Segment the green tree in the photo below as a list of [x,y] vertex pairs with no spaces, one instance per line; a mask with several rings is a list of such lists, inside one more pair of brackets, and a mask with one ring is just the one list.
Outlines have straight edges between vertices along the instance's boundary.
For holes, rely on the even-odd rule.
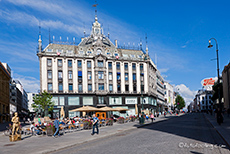
[[45,116],[48,116],[48,111],[52,111],[54,106],[54,102],[52,102],[52,95],[51,95],[47,92],[45,91],[40,94],[35,95],[33,98],[34,104],[33,102],[32,106],[35,110],[39,110],[40,108],[44,110],[42,111],[45,111]]
[[179,109],[183,109],[181,108],[185,107],[185,102],[183,98],[184,97],[182,97],[179,95],[178,94],[175,101],[176,103],[176,108]]

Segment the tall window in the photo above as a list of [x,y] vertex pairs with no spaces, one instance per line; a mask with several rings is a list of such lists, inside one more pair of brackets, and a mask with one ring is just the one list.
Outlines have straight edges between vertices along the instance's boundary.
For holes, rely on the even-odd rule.
[[136,73],[133,73],[133,81],[136,81]]
[[129,90],[129,85],[125,85],[125,91],[128,92]]
[[120,68],[120,64],[121,63],[117,62],[116,65],[117,70],[121,69]]
[[62,59],[58,59],[58,66],[61,67],[62,65]]
[[99,95],[98,100],[99,105],[100,104],[104,104],[104,97],[100,97]]
[[99,83],[98,86],[98,90],[104,90],[104,84],[103,83]]
[[87,75],[88,73],[88,79],[91,80],[92,78],[92,76],[91,71],[88,71]]
[[52,65],[52,59],[47,59],[47,66],[51,67]]
[[137,91],[136,86],[134,83],[133,87],[133,91],[136,92]]
[[83,91],[82,86],[82,84],[78,84],[78,91],[81,92]]
[[69,79],[72,79],[72,71],[68,71],[68,75]]
[[88,91],[91,92],[92,90],[92,84],[88,84]]
[[109,84],[109,90],[110,92],[113,91],[113,85],[111,84]]
[[134,62],[132,65],[132,69],[135,70],[136,70],[136,64]]
[[144,89],[144,85],[141,85],[141,90],[143,93]]
[[104,75],[103,71],[98,71],[98,79],[104,79]]
[[124,63],[124,66],[125,70],[128,70],[128,63]]
[[141,73],[140,75],[141,81],[144,81],[144,73]]
[[125,73],[125,81],[128,81],[128,73]]
[[119,84],[117,84],[117,91],[120,92],[121,90],[121,85]]
[[68,60],[68,67],[72,67],[72,60]]
[[62,79],[62,71],[58,71],[58,79]]
[[83,67],[82,66],[82,62],[83,61],[79,60],[77,61],[78,67],[79,68]]
[[112,62],[108,62],[108,69],[112,69]]
[[52,70],[48,70],[48,79],[52,79]]
[[62,83],[58,83],[58,88],[59,92],[62,92],[63,90],[63,84]]
[[82,80],[82,71],[78,71],[78,79]]
[[69,91],[73,91],[73,84],[69,84]]
[[140,70],[143,71],[143,64],[140,64]]
[[120,76],[120,72],[117,72],[117,80],[121,80]]
[[104,61],[98,61],[98,67],[104,67],[103,62]]
[[52,83],[48,83],[48,91],[52,91]]
[[112,72],[109,72],[109,80],[112,80]]
[[87,68],[91,68],[91,61],[87,61]]

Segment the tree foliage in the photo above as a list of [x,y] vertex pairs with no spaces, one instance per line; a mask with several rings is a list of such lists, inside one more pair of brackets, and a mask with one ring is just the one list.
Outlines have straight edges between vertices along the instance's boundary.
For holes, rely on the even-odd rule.
[[182,97],[179,95],[178,94],[175,101],[176,105],[176,108],[181,109],[184,107],[185,107],[185,102],[183,98],[184,97]]
[[47,92],[45,91],[40,94],[36,94],[33,98],[34,104],[33,102],[32,107],[35,109],[39,109],[39,105],[44,111],[48,106],[48,110],[51,111],[52,111],[54,106],[54,102],[52,102],[52,95],[51,95]]

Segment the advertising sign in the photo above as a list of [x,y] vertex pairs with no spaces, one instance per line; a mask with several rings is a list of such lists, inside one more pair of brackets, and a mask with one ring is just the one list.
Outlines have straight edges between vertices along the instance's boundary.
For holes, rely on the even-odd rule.
[[217,80],[217,78],[206,78],[202,80],[201,83],[203,87],[207,90],[212,90],[212,87]]

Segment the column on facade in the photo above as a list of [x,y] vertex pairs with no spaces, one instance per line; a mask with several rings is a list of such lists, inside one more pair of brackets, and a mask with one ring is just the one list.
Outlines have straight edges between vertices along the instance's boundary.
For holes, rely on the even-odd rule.
[[77,83],[78,79],[78,72],[76,59],[73,59],[72,65],[73,67],[73,91],[74,93],[78,92],[78,81]]
[[63,71],[62,69],[63,75],[63,92],[66,92],[64,93],[68,92],[68,68],[67,64],[68,62],[66,58],[64,59],[63,60]]
[[41,63],[42,75],[41,73],[42,77],[42,87],[41,91],[47,90],[45,91],[47,91],[48,84],[47,81],[47,58],[45,57],[41,57]]
[[53,92],[58,92],[58,73],[57,62],[57,58],[52,58],[52,80],[53,84],[52,82],[53,86]]
[[105,68],[106,66],[106,79],[107,83],[106,88],[107,86],[107,90],[109,93],[109,72],[108,65],[108,61],[104,64],[106,64]]
[[143,67],[144,77],[144,91],[147,92],[148,92],[148,87],[149,89],[148,82],[148,74],[149,76],[147,66],[149,66],[145,63],[143,63]]
[[117,76],[116,65],[116,61],[112,62],[113,78],[113,91],[116,92],[117,92],[117,85],[116,87],[117,83]]
[[121,80],[121,92],[125,92],[125,78],[124,67],[124,63],[122,62],[121,61],[120,66]]
[[93,60],[91,60],[91,73],[92,77],[91,75],[92,81],[92,91],[96,91],[95,82],[96,82],[95,79],[95,69],[92,68],[95,68],[95,64]]
[[129,91],[132,92],[133,92],[133,76],[132,67],[132,63],[128,63],[128,68],[129,82]]
[[[141,64],[137,63],[136,64],[136,71],[137,85],[137,93],[141,93],[141,81],[140,74],[141,74],[140,70],[140,66],[139,65]],[[144,84],[144,83],[143,82],[143,84]]]
[[86,60],[82,60],[82,84],[83,92],[88,92],[88,85],[87,70],[87,61]]

